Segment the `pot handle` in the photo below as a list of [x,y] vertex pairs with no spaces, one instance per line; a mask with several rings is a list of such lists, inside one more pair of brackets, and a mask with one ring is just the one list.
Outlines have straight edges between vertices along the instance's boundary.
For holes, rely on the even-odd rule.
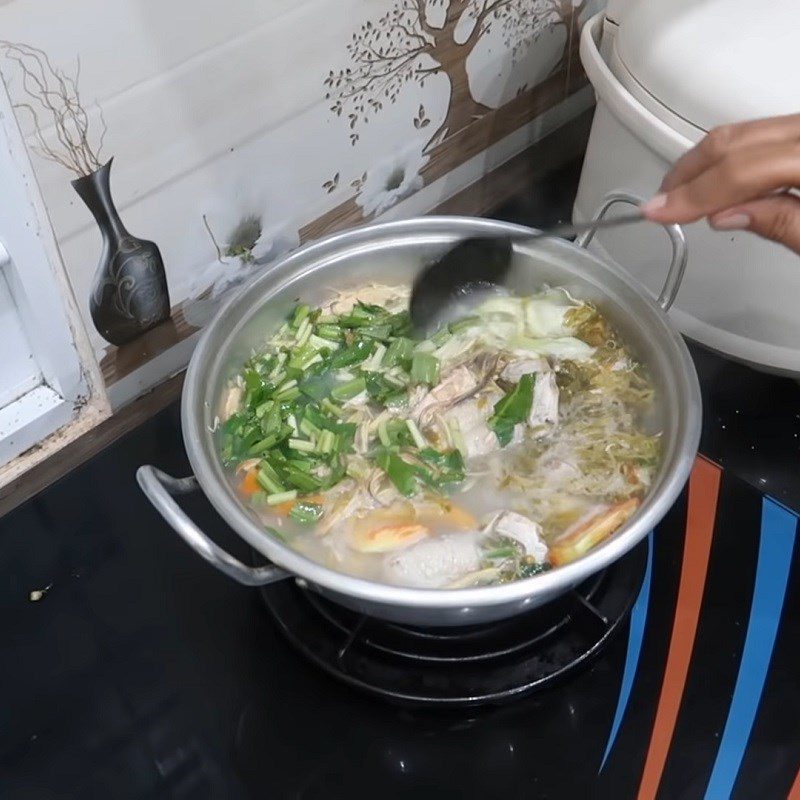
[[[658,304],[665,312],[669,310],[675,299],[685,272],[688,255],[685,234],[682,227],[678,224],[662,225],[669,237],[672,245],[672,255],[666,279],[657,300]],[[605,195],[598,209],[594,215],[593,220],[598,221],[603,218],[611,206],[617,203],[625,203],[638,207],[642,205],[644,200],[636,195],[622,191],[614,191]],[[596,234],[596,229],[592,229],[577,237],[575,244],[586,249]]]
[[208,562],[227,575],[245,586],[261,586],[291,577],[290,573],[275,565],[269,564],[259,567],[252,567],[245,565],[214,543],[184,512],[173,499],[173,495],[177,495],[189,493],[199,488],[196,477],[175,478],[150,465],[144,465],[138,469],[136,475],[138,483],[148,499],[164,519],[187,544]]

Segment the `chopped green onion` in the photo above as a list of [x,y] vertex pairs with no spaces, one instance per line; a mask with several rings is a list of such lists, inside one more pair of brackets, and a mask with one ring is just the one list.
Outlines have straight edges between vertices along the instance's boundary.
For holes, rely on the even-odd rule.
[[314,444],[311,442],[306,440],[295,438],[290,438],[288,441],[288,445],[291,449],[302,452],[314,452],[315,448]]
[[321,337],[316,334],[312,334],[309,340],[309,344],[318,350],[327,349],[332,351],[334,350],[338,350],[340,345],[337,341],[327,338]]
[[333,388],[331,392],[331,397],[335,400],[345,401],[353,398],[362,392],[366,390],[366,382],[364,377],[359,377]]
[[360,315],[356,313],[357,309],[355,309],[348,315],[340,316],[338,321],[340,326],[347,328],[360,328],[370,326],[372,321],[370,316],[364,315]]
[[302,363],[301,368],[304,370],[308,370],[312,366],[323,361],[323,358],[321,354],[317,353],[312,357]]
[[331,376],[325,374],[307,377],[299,386],[303,394],[318,402],[323,401],[328,395],[332,382]]
[[392,327],[389,325],[372,325],[367,327],[363,327],[358,331],[361,335],[380,340],[388,339],[392,333]]
[[262,418],[267,411],[273,406],[273,400],[266,400],[255,409],[255,413],[257,418]]
[[351,345],[337,352],[332,359],[331,364],[334,369],[338,369],[354,365],[365,360],[370,354],[374,345],[373,341],[362,340],[358,340]]
[[268,376],[268,380],[273,382],[277,382],[278,380],[277,376],[281,374],[283,364],[284,364],[288,356],[285,352],[280,352],[277,357],[277,361],[274,367]]
[[299,348],[304,347],[310,338],[312,331],[312,326],[308,319],[304,319],[300,325],[297,332],[296,347]]
[[300,431],[310,438],[318,436],[321,430],[306,416],[299,424]]
[[253,456],[259,455],[274,446],[279,440],[277,434],[270,434],[270,435],[254,443],[248,450],[248,455]]
[[322,408],[341,419],[342,419],[346,416],[346,412],[341,408],[330,401],[330,400],[326,398],[321,400],[321,404]]
[[430,341],[437,347],[441,346],[451,338],[451,334],[447,327],[443,327],[432,336],[430,337]]
[[300,304],[294,310],[291,322],[292,327],[297,328],[309,315],[311,310],[308,305]]
[[294,467],[291,467],[286,470],[286,478],[289,483],[299,490],[305,492],[312,492],[320,489],[320,481],[313,476]]
[[392,444],[388,431],[387,424],[386,420],[382,420],[378,425],[378,437],[382,444],[386,447],[390,447]]
[[342,329],[338,325],[322,324],[317,326],[316,331],[316,335],[327,340],[340,341],[343,335]]
[[274,470],[269,471],[273,474],[269,474],[264,464],[258,470],[256,474],[256,481],[266,490],[268,494],[272,494],[279,493],[286,490],[284,488],[274,476]]
[[405,369],[410,367],[414,352],[414,343],[409,339],[404,337],[400,337],[391,342],[383,359],[383,365],[388,367],[401,366]]
[[320,435],[317,447],[320,453],[326,454],[331,452],[333,448],[335,440],[335,434],[329,430],[323,430]]
[[295,489],[291,491],[286,491],[277,493],[269,494],[266,499],[267,504],[272,505],[278,505],[296,499],[298,493]]
[[338,317],[335,315],[320,315],[317,319],[317,325],[338,325]]
[[276,395],[284,391],[292,388],[297,386],[297,380],[292,379],[285,382],[279,386],[278,386],[276,391]]
[[301,396],[301,390],[296,386],[294,386],[274,395],[275,399],[281,402],[286,402],[294,400]]
[[415,422],[410,418],[405,420],[405,423],[417,447],[421,449],[426,448],[428,444]]
[[363,367],[372,371],[377,371],[381,365],[383,357],[387,350],[386,345],[382,343],[379,343],[375,350],[374,354],[367,361]]
[[411,378],[416,383],[423,383],[432,386],[439,382],[439,360],[434,356],[428,353],[416,351],[413,356],[411,370]]

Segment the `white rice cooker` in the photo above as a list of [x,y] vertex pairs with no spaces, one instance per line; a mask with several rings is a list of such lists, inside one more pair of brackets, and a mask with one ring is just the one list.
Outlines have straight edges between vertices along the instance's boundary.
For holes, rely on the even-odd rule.
[[[607,10],[588,21],[581,37],[581,58],[598,100],[574,211],[574,220],[587,220],[607,193],[621,189],[645,198],[654,194],[670,165],[714,127],[728,122],[800,112],[800,0],[772,0],[762,5],[743,0],[610,0]],[[772,372],[800,375],[800,257],[787,249],[746,232],[718,232],[701,222],[686,227],[689,256],[686,274],[671,316],[684,334],[714,350]],[[663,284],[663,267],[670,244],[660,227],[638,225],[597,232],[592,249],[621,265],[656,295]]]

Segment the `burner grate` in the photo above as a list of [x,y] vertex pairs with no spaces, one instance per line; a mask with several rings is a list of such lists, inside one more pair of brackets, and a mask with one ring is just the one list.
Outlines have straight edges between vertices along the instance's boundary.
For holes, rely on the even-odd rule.
[[625,619],[642,583],[646,562],[646,541],[619,561],[570,592],[544,606],[495,623],[457,628],[423,628],[387,622],[353,612],[287,580],[260,589],[265,604],[290,642],[306,656],[329,673],[351,685],[396,702],[417,705],[461,706],[503,702],[555,684],[585,665],[602,650]]

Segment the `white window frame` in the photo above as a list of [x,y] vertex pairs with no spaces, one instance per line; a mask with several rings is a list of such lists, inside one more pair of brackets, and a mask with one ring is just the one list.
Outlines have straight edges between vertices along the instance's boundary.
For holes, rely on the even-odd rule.
[[97,369],[64,271],[59,252],[24,141],[4,83],[0,80],[0,267],[10,288],[24,332],[42,378],[26,392],[0,409],[0,470],[25,451],[38,444],[76,418],[97,384],[91,376]]

